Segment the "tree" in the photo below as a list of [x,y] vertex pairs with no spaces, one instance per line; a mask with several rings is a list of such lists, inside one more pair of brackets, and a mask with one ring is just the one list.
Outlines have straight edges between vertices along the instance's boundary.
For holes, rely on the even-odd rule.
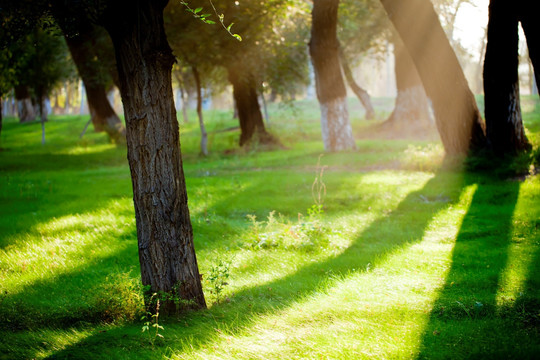
[[394,109],[390,116],[387,120],[386,124],[400,128],[410,127],[419,128],[429,128],[431,121],[429,111],[429,106],[428,99],[421,80],[415,65],[403,43],[396,33],[393,39],[393,48],[395,63],[395,73],[397,92]]
[[467,82],[454,52],[442,28],[432,4],[429,0],[412,0],[408,1],[394,0],[380,0],[388,15],[404,43],[415,64],[427,94],[432,101],[436,123],[445,151],[449,154],[464,154],[472,150],[482,149],[485,145],[485,136],[483,130],[481,117],[474,97],[468,86]]
[[519,43],[518,32],[518,16],[515,4],[499,0],[491,0],[489,7],[489,20],[487,34],[488,39],[484,64],[484,82],[485,104],[486,132],[488,143],[493,152],[499,155],[508,154],[515,154],[523,150],[530,149],[530,145],[525,134],[522,120],[520,104],[518,69],[519,62],[518,47]]
[[[233,31],[242,35],[241,43],[218,24],[210,25],[201,21],[193,22],[192,13],[178,8],[181,4],[173,3],[168,7],[171,14],[166,16],[168,34],[173,48],[190,66],[196,64],[202,79],[206,77],[204,69],[218,65],[226,69],[227,77],[233,88],[233,96],[237,106],[241,133],[239,142],[241,146],[249,144],[256,138],[256,142],[272,145],[279,144],[278,140],[266,130],[257,96],[263,82],[267,82],[278,91],[289,92],[291,87],[281,86],[288,82],[276,76],[277,71],[285,79],[307,76],[307,65],[305,72],[303,68],[308,62],[302,62],[302,52],[305,60],[305,45],[299,41],[290,46],[291,42],[286,41],[294,32],[288,30],[288,26],[302,11],[298,7],[299,0],[271,0],[267,1],[249,0],[238,2],[218,0],[212,1],[217,11],[223,15],[222,19],[229,25],[234,24]],[[192,10],[208,8],[208,1],[194,0],[188,2]],[[197,14],[215,11],[211,9],[198,10]],[[208,14],[210,20],[221,21]],[[296,71],[287,71],[296,66]]]
[[[163,12],[168,0],[143,0],[125,1],[109,2],[99,14],[98,21],[106,28],[112,39],[116,56],[120,83],[120,90],[124,105],[127,133],[128,157],[132,178],[142,281],[144,285],[150,286],[152,292],[163,292],[171,294],[183,301],[184,307],[200,308],[206,307],[193,244],[193,233],[187,203],[187,197],[180,150],[178,123],[173,100],[171,70],[175,59],[166,37],[163,22]],[[166,313],[174,313],[179,310],[174,300],[168,297],[162,304],[161,310]]]
[[339,43],[337,37],[337,19],[339,0],[314,0],[312,15],[311,39],[309,43],[309,49],[315,73],[317,95],[321,110],[321,124],[324,146],[326,151],[342,151],[356,148],[349,119],[346,97],[346,91],[341,72],[341,67],[339,57]]
[[362,104],[366,112],[366,119],[371,119],[375,117],[375,113],[368,92],[360,86],[354,78],[351,68],[357,65],[362,58],[366,53],[377,54],[386,51],[386,48],[381,46],[384,42],[390,24],[380,4],[377,0],[341,0],[339,4],[338,17],[338,37],[340,44],[340,60],[345,78],[349,86]]
[[358,85],[354,78],[353,74],[348,61],[340,45],[340,60],[344,75],[346,80],[350,87],[361,103],[365,109],[366,113],[365,118],[368,120],[375,118],[375,112],[372,104],[371,99],[367,91]]
[[[108,69],[103,63],[103,56],[100,56],[96,48],[101,47],[108,47],[104,42],[110,41],[107,34],[103,34],[96,26],[87,21],[81,20],[78,24],[76,31],[64,28],[65,39],[78,72],[84,84],[89,108],[93,125],[96,132],[105,131],[113,142],[118,143],[125,143],[125,127],[113,109],[107,97],[106,87],[112,80]],[[112,45],[110,50],[112,53]]]
[[196,308],[206,307],[193,245],[193,233],[187,203],[187,196],[181,158],[178,123],[176,119],[171,82],[171,70],[175,59],[168,44],[163,24],[163,12],[168,0],[146,0],[102,2],[69,1],[68,6],[64,0],[38,1],[20,0],[6,2],[4,10],[9,11],[23,6],[32,17],[37,10],[41,11],[40,16],[46,15],[52,5],[57,15],[63,9],[70,8],[64,14],[69,17],[73,12],[103,25],[111,36],[117,61],[120,89],[125,110],[128,157],[132,178],[141,274],[143,285],[148,286],[150,293],[167,293],[162,299],[160,311],[165,314],[175,313],[187,307]]

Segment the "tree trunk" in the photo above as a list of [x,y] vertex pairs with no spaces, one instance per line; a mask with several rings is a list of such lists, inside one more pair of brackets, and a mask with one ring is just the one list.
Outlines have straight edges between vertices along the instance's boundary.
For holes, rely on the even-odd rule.
[[20,122],[23,123],[34,121],[36,117],[36,113],[32,102],[30,94],[29,87],[25,85],[19,85],[14,87],[15,97],[17,101],[17,108]]
[[2,149],[1,145],[2,143],[2,135],[3,117],[3,100],[4,99],[0,98],[0,152]]
[[165,35],[163,23],[163,9],[168,1],[152,0],[141,0],[133,2],[110,2],[102,20],[113,41],[116,57],[127,128],[128,159],[131,171],[136,219],[140,266],[143,285],[149,285],[152,292],[163,292],[173,296],[161,299],[161,313],[177,313],[184,308],[205,308],[205,303],[193,243],[193,234],[187,202],[187,196],[180,149],[179,130],[173,98],[171,75],[172,66],[175,60]]
[[443,30],[433,6],[429,0],[380,0],[415,64],[427,94],[432,101],[436,123],[444,148],[448,154],[464,154],[471,150],[476,150],[485,147],[485,137],[482,126],[482,120],[474,96],[470,90],[457,58]]
[[518,17],[520,21],[526,37],[528,48],[529,56],[533,65],[535,78],[537,87],[540,83],[540,24],[538,20],[537,11],[536,7],[538,3],[534,1],[522,0],[518,2]]
[[229,80],[233,86],[233,94],[237,109],[241,132],[239,144],[243,146],[248,144],[255,140],[263,144],[276,144],[279,142],[271,134],[266,131],[257,95],[257,85],[254,76],[246,72],[245,68],[237,62],[234,66],[227,67]]
[[371,120],[375,118],[375,112],[371,102],[371,99],[367,91],[360,87],[355,80],[351,69],[344,53],[340,45],[340,58],[342,69],[348,84],[351,89],[355,94],[363,106],[366,112],[365,117],[367,120]]
[[394,39],[395,75],[396,79],[397,95],[394,109],[387,121],[388,124],[397,125],[413,125],[428,128],[431,124],[428,99],[418,72],[412,59],[400,38],[396,35]]
[[195,66],[192,66],[192,70],[194,77],[196,85],[197,97],[197,112],[199,123],[201,133],[201,137],[200,146],[202,155],[208,156],[208,147],[207,149],[208,138],[204,123],[202,109],[202,93],[200,77],[198,70]]
[[38,96],[39,106],[39,113],[41,126],[42,134],[41,140],[41,144],[44,145],[46,141],[45,124],[47,121],[47,110],[46,112],[44,101],[46,100],[41,95],[39,98]]
[[94,128],[96,132],[104,131],[109,135],[110,139],[116,143],[125,143],[126,130],[122,122],[114,111],[107,97],[105,85],[99,78],[99,64],[95,53],[93,50],[92,38],[93,34],[92,25],[88,24],[81,24],[78,35],[71,37],[66,35],[66,42],[84,85],[86,93],[89,110]]
[[116,143],[126,143],[126,131],[124,126],[112,107],[108,99],[104,86],[100,86],[96,84],[88,86],[85,85],[88,105],[92,123],[94,124],[94,128],[104,130],[112,141]]
[[525,135],[521,114],[518,71],[519,59],[518,49],[519,45],[518,28],[518,19],[515,5],[504,0],[491,0],[489,8],[488,39],[484,64],[484,82],[485,104],[486,132],[488,143],[493,152],[498,155],[515,154],[531,147]]
[[313,0],[311,37],[309,48],[315,74],[317,95],[321,111],[321,128],[325,151],[342,151],[356,148],[349,119],[346,95],[346,89],[342,77],[339,56],[339,45],[337,37],[337,24],[338,0]]

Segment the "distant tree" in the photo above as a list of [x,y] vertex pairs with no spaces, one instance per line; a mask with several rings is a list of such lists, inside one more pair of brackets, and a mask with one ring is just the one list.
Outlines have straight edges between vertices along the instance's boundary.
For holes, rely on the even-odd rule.
[[315,73],[317,95],[321,111],[321,128],[325,151],[342,151],[356,148],[349,119],[345,87],[342,76],[339,55],[339,43],[337,37],[337,30],[338,0],[313,0],[311,38],[309,44],[310,53]]
[[113,52],[112,43],[109,47],[110,40],[105,32],[89,22],[82,19],[78,22],[76,29],[64,29],[65,38],[73,60],[77,68],[78,73],[82,80],[85,87],[85,91],[93,125],[96,132],[106,131],[110,139],[116,143],[125,143],[126,130],[122,122],[112,107],[107,97],[107,93],[106,88],[111,86],[112,80],[110,66],[101,54],[108,51]]
[[303,14],[298,9],[299,4],[305,5],[301,0],[274,0],[268,1],[248,0],[237,2],[218,0],[212,2],[228,26],[234,23],[233,31],[241,35],[242,41],[238,41],[224,29],[207,1],[194,0],[188,2],[191,10],[201,8],[198,14],[208,13],[216,24],[210,25],[199,21],[193,22],[193,15],[177,3],[171,3],[168,8],[172,15],[166,14],[166,27],[174,50],[181,58],[189,58],[187,63],[192,65],[195,60],[202,81],[206,76],[206,69],[217,65],[226,69],[228,80],[233,87],[233,95],[238,111],[241,134],[239,142],[241,146],[249,144],[256,138],[259,143],[276,144],[280,142],[266,130],[258,99],[262,83],[267,82],[271,88],[284,94],[294,92],[295,78],[307,81],[307,67],[305,45],[302,41],[287,41],[303,32],[288,31],[289,24],[299,24],[292,21]]
[[516,4],[501,0],[491,0],[489,7],[489,20],[487,34],[487,44],[484,65],[484,82],[485,104],[486,132],[488,143],[493,152],[500,155],[517,153],[523,150],[530,149],[530,145],[525,135],[520,106],[519,81],[518,72],[519,58],[518,49],[519,45],[518,30],[519,21]]
[[485,144],[485,137],[482,125],[482,119],[477,106],[456,56],[442,28],[433,6],[429,0],[380,0],[411,56],[415,64],[427,94],[432,101],[436,123],[445,151],[449,154],[464,154],[472,150],[483,148]]
[[428,128],[431,122],[429,110],[429,102],[421,80],[415,65],[412,59],[399,36],[396,33],[393,38],[393,48],[395,63],[395,73],[397,94],[393,111],[387,120],[386,124],[399,128],[412,127],[416,128],[420,127],[424,128]]
[[387,50],[383,45],[388,32],[389,22],[380,3],[376,0],[341,0],[339,4],[338,17],[338,37],[340,44],[340,60],[345,78],[349,86],[366,110],[365,119],[371,119],[375,117],[375,112],[368,91],[361,87],[354,77],[352,68],[356,66],[366,54],[372,55],[382,53]]

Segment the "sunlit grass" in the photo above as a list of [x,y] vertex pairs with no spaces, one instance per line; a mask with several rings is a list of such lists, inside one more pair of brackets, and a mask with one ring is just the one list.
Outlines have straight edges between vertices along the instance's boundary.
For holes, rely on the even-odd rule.
[[[208,159],[198,156],[198,127],[194,121],[181,127],[185,172],[198,261],[209,309],[162,320],[164,338],[152,346],[141,330],[142,301],[130,177],[125,151],[108,143],[105,136],[89,131],[81,141],[78,137],[87,118],[52,118],[47,125],[50,140],[43,148],[39,143],[39,125],[22,126],[9,119],[1,136],[5,150],[0,156],[0,359],[59,358],[128,359],[327,359],[496,358],[529,358],[540,351],[539,317],[540,301],[539,176],[520,181],[479,173],[462,173],[457,166],[451,168],[442,160],[442,148],[437,142],[372,139],[363,135],[356,152],[322,156],[327,194],[319,221],[320,231],[311,232],[308,210],[313,204],[312,186],[322,145],[318,120],[311,103],[301,103],[297,114],[286,108],[272,107],[271,128],[288,147],[276,151],[236,150],[237,132],[213,132]],[[212,267],[222,259],[230,264],[228,283],[218,298],[207,279]],[[210,132],[237,125],[228,112],[213,111],[206,116]],[[524,116],[533,142],[539,130],[540,116],[533,106]],[[353,122],[355,132],[369,132],[370,123]],[[263,223],[262,234],[255,231],[250,216]],[[259,234],[269,242],[261,247]]]

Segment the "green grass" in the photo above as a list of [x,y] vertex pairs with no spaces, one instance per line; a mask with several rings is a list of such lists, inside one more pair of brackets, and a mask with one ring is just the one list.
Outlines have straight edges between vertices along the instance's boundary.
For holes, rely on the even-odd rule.
[[[15,119],[6,119],[1,141],[0,168],[0,359],[394,359],[534,358],[540,351],[540,180],[537,175],[513,180],[506,170],[495,173],[462,171],[460,165],[443,163],[442,147],[438,141],[407,139],[386,140],[372,134],[377,122],[365,122],[356,102],[351,104],[354,131],[358,139],[358,151],[322,156],[327,193],[322,216],[307,214],[313,203],[312,188],[322,147],[316,103],[303,101],[294,109],[276,105],[271,106],[271,129],[287,147],[279,151],[237,150],[238,131],[219,132],[237,124],[226,111],[208,111],[206,117],[211,155],[202,159],[198,154],[198,127],[194,121],[181,126],[182,149],[197,255],[209,309],[160,320],[164,329],[153,345],[142,329],[142,301],[130,177],[125,149],[109,144],[105,135],[89,131],[81,141],[78,136],[88,118],[71,116],[53,116],[47,125],[47,145],[40,145],[40,124],[18,124]],[[540,107],[538,99],[525,97],[523,106],[526,128],[537,155],[540,142]],[[209,279],[219,262],[229,263],[227,284],[218,298]],[[390,99],[375,99],[382,109],[387,109]],[[523,161],[527,167],[533,155],[526,155]]]

